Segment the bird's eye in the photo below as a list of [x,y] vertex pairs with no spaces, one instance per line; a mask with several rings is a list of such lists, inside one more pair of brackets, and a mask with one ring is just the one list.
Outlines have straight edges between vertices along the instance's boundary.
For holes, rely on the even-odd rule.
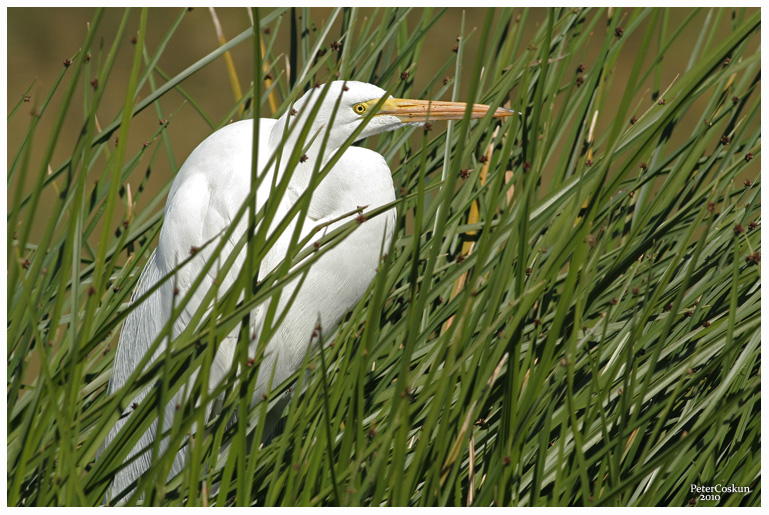
[[353,110],[358,114],[362,115],[363,114],[367,111],[367,107],[364,103],[360,103],[353,106]]

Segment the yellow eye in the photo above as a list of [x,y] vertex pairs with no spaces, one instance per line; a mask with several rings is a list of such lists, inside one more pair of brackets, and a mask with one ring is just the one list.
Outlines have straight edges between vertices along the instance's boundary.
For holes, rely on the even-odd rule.
[[367,111],[367,107],[364,103],[360,103],[353,106],[353,110],[358,114],[363,114]]

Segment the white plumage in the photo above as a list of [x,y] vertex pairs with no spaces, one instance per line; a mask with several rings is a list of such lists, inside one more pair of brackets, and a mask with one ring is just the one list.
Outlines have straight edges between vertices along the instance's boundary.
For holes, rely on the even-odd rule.
[[[192,247],[201,248],[192,260],[127,317],[121,332],[108,394],[122,388],[169,318],[176,288],[180,299],[186,294],[249,195],[254,121],[248,120],[232,124],[212,134],[192,152],[176,176],[168,197],[158,246],[144,268],[132,300],[138,298],[190,256]],[[338,325],[344,314],[358,303],[374,277],[383,251],[389,249],[395,224],[395,208],[364,222],[338,245],[321,257],[310,269],[293,303],[273,338],[268,342],[252,402],[261,399],[274,366],[273,385],[277,386],[297,370],[304,357],[315,325],[320,321],[326,335]],[[307,187],[318,160],[324,165],[386,93],[378,87],[363,82],[331,82],[307,136],[306,160],[296,166],[270,230],[279,222]],[[369,210],[396,200],[390,170],[382,156],[365,148],[349,147],[313,192],[302,235],[363,205]],[[264,177],[256,192],[255,202],[257,211],[267,202],[276,172],[281,179],[300,132],[324,87],[308,91],[279,119],[259,119],[258,171]],[[439,119],[458,119],[470,108],[472,117],[484,116],[489,106],[387,98],[356,139],[362,138],[410,124]],[[236,352],[237,328],[219,345],[210,373],[209,388],[217,385],[229,370]],[[213,286],[218,266],[213,265],[174,325],[173,336],[180,334]],[[108,497],[115,497],[148,468],[152,452],[147,452],[116,475]],[[297,220],[293,220],[260,264],[259,277],[265,277],[284,257]],[[220,256],[222,265],[246,230],[247,216],[243,216]],[[243,266],[246,251],[241,252],[219,287],[220,296],[230,287]],[[168,430],[184,393],[180,391],[165,408],[164,425]],[[129,459],[155,439],[157,420],[131,451]],[[298,278],[285,287],[280,297],[278,313],[282,312],[298,285]],[[123,417],[110,431],[102,450],[114,439],[129,417]],[[260,333],[264,306],[255,308],[253,333]],[[179,452],[171,471],[172,477],[183,467],[186,452]],[[283,153],[276,167],[265,165],[277,150]],[[162,354],[168,342],[161,343],[151,360]],[[508,116],[513,112],[499,108],[492,116]],[[329,226],[328,231],[349,221],[348,217]],[[328,129],[328,142],[324,153],[319,152]],[[132,401],[139,404],[148,392],[148,388]],[[341,100],[332,125],[330,118],[341,95]],[[250,345],[249,356],[255,356],[255,344]],[[287,139],[285,131],[297,122]]]

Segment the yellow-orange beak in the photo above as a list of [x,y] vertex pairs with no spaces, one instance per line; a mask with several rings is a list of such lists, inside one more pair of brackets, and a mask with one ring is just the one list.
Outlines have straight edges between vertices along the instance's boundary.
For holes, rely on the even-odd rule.
[[[491,106],[480,104],[470,104],[459,102],[404,99],[389,98],[384,103],[376,115],[390,115],[398,117],[403,123],[463,119],[468,108],[470,109],[470,117],[475,119],[484,117],[489,110]],[[513,115],[517,112],[503,108],[497,108],[491,117],[505,117]],[[373,107],[379,99],[368,102]]]

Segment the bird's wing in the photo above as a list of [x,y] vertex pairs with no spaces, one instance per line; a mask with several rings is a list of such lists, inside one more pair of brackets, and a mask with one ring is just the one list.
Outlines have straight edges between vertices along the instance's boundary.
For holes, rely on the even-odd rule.
[[[142,296],[167,274],[175,271],[175,276],[160,287],[128,316],[122,328],[108,391],[110,395],[123,386],[138,365],[169,318],[174,289],[178,287],[180,298],[184,295],[216,248],[217,239],[232,222],[233,215],[249,194],[253,120],[245,120],[231,124],[209,136],[190,155],[175,177],[166,205],[164,221],[157,247],[141,274],[132,302]],[[174,322],[173,335],[182,331],[212,285],[218,268],[214,267],[191,297],[190,301]],[[151,453],[146,453],[116,475],[111,491],[112,495],[119,493],[148,468]],[[275,120],[260,119],[260,169],[269,157],[266,141]],[[181,402],[185,391],[183,387],[165,407],[164,426],[169,426],[175,414],[175,405]],[[147,447],[156,437],[156,420],[128,455],[134,457],[141,448]],[[270,170],[256,195],[257,210],[265,202],[271,181]],[[223,294],[238,273],[242,260],[240,256],[219,288]],[[124,425],[128,417],[123,417],[110,431],[98,454],[109,445]],[[243,230],[239,230],[224,246],[222,257],[229,254]],[[182,467],[185,452],[180,451],[171,469],[171,477]],[[165,349],[168,343],[165,339],[158,347],[148,363],[153,362]],[[193,259],[178,270],[178,265],[189,257],[194,248],[200,249]],[[129,405],[142,401],[150,390],[148,386]],[[224,372],[213,369],[211,383],[215,384]],[[161,453],[167,447],[162,442]],[[243,219],[239,225],[245,226]]]
[[[162,329],[163,322],[161,314],[161,290],[169,286],[165,283],[140,304],[133,311],[126,319],[122,327],[117,349],[112,374],[107,390],[110,395],[122,387]],[[140,276],[137,287],[131,298],[131,304],[148,291],[163,277],[155,262],[156,252],[154,250]],[[165,344],[161,343],[161,351]]]
[[[163,321],[161,306],[162,289],[167,288],[169,284],[164,284],[135,308],[123,323],[117,349],[111,378],[107,388],[107,394],[111,395],[125,385],[127,380],[162,329]],[[150,455],[146,454],[130,464],[116,475],[111,490],[111,497],[120,492],[148,467]],[[152,253],[140,276],[137,287],[131,298],[132,303],[146,293],[162,278],[162,274],[156,264],[156,252]],[[148,386],[127,404],[128,406],[122,417],[109,432],[97,455],[100,455],[113,440],[127,420],[127,414],[132,411],[131,405],[142,401],[149,391]],[[153,424],[139,440],[129,455],[129,459],[154,439],[156,424]],[[153,359],[166,347],[163,341],[154,354]]]

